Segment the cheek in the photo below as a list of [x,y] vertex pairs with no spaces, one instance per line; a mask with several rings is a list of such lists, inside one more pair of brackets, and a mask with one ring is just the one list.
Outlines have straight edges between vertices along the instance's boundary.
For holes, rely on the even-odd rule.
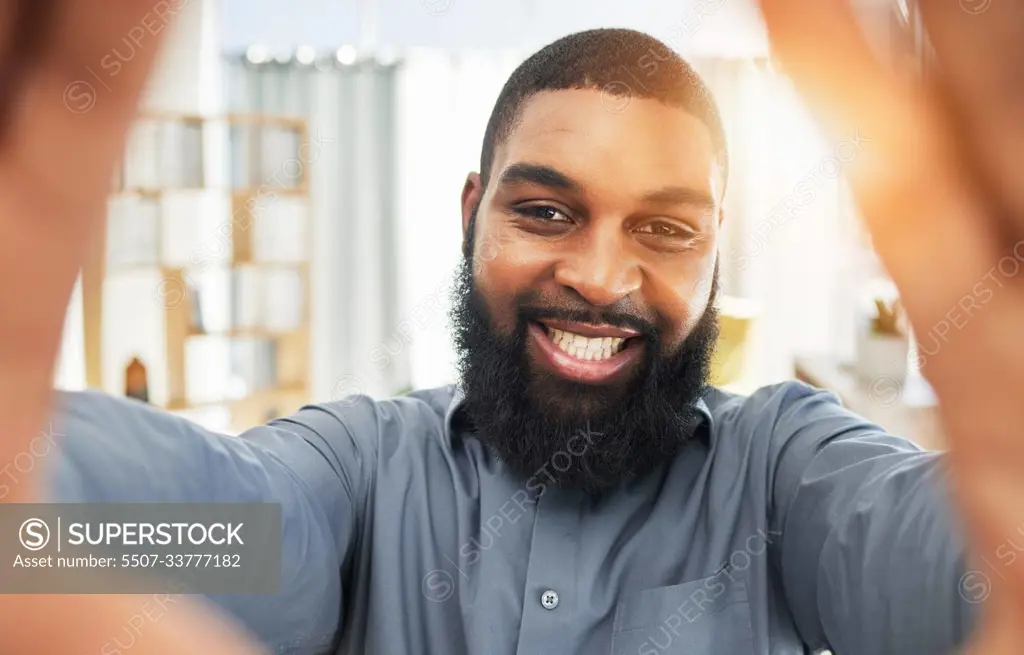
[[522,269],[510,262],[500,253],[487,261],[482,257],[475,257],[473,263],[475,284],[490,314],[494,328],[503,333],[508,334],[515,328],[517,296],[530,287],[528,278],[524,279]]
[[527,292],[539,292],[544,283],[544,277],[551,267],[551,256],[542,249],[535,248],[527,239],[515,238],[510,229],[494,229],[495,222],[491,222],[478,234],[473,257],[473,269],[478,288],[483,295],[496,322],[506,328],[514,322],[514,310],[517,298]]
[[697,308],[702,312],[707,303],[710,298],[714,280],[714,275],[713,270],[699,276],[689,284],[682,295],[690,310]]
[[713,284],[713,270],[675,285],[663,286],[657,295],[658,299],[656,309],[670,323],[666,328],[665,347],[673,351],[686,339],[702,317],[708,305]]

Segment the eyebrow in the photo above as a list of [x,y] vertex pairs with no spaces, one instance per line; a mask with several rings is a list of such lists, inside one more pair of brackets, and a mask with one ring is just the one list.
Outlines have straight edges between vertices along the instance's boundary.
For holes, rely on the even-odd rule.
[[706,192],[698,189],[689,187],[669,186],[644,195],[643,201],[650,204],[671,205],[685,205],[714,210],[715,204],[713,197]]
[[[498,180],[499,186],[512,186],[530,184],[572,192],[580,192],[584,188],[581,183],[552,167],[545,165],[525,163],[515,163],[505,168]],[[663,205],[686,205],[711,210],[715,207],[714,198],[706,192],[692,187],[669,186],[644,194],[642,199],[645,203]]]
[[582,191],[582,185],[563,173],[549,166],[525,163],[517,163],[509,166],[503,171],[499,179],[499,186],[513,186],[525,184],[532,184],[566,191],[577,192]]

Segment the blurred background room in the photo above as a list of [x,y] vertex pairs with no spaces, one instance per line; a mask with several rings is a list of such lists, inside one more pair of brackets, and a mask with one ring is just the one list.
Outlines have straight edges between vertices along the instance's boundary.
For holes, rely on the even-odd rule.
[[[932,401],[914,366],[917,360],[892,286],[874,259],[842,180],[842,171],[871,141],[855,132],[835,147],[825,143],[787,81],[769,62],[766,37],[752,0],[503,0],[171,0],[169,12],[126,38],[65,96],[69,111],[87,111],[104,100],[104,81],[162,28],[174,30],[110,193],[108,237],[83,275],[69,311],[58,383],[63,388],[97,387],[180,412],[212,428],[232,433],[293,411],[306,402],[339,400],[355,392],[383,396],[454,382],[453,351],[448,328],[448,290],[461,253],[460,191],[467,172],[477,169],[483,129],[500,88],[516,65],[538,48],[567,33],[595,27],[631,27],[651,33],[682,54],[703,74],[723,111],[731,162],[720,263],[723,327],[714,382],[739,392],[793,377],[833,390],[856,411],[927,445],[940,444],[920,424]],[[858,0],[882,56],[922,67],[913,6],[895,0]],[[624,75],[623,85],[643,85],[641,77]]]

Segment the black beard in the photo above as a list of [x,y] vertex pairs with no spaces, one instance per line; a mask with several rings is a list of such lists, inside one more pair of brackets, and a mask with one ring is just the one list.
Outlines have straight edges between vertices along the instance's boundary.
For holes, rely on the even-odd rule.
[[714,304],[717,291],[717,270],[707,309],[687,339],[670,354],[663,354],[658,329],[642,320],[593,308],[585,314],[594,322],[605,322],[639,329],[645,342],[644,360],[626,384],[604,387],[573,382],[535,371],[526,350],[528,322],[540,317],[586,320],[580,312],[530,306],[530,296],[518,299],[514,333],[505,336],[496,329],[472,275],[472,253],[465,253],[453,290],[452,320],[465,408],[475,434],[508,468],[525,479],[536,478],[554,486],[600,493],[651,471],[671,460],[693,436],[699,419],[695,404],[707,389],[710,367],[718,332],[718,319]]

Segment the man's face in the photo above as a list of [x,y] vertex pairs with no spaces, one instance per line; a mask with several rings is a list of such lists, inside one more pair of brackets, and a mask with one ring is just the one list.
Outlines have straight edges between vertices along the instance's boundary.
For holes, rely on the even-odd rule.
[[[490,433],[507,432],[516,414],[533,414],[537,421],[531,431],[559,430],[561,436],[546,435],[556,443],[584,423],[612,429],[616,412],[640,413],[618,429],[664,431],[674,422],[669,405],[692,402],[705,381],[715,325],[713,311],[708,311],[715,284],[721,174],[707,127],[686,112],[653,100],[633,98],[623,111],[609,111],[608,97],[591,89],[539,93],[528,100],[511,134],[497,147],[487,189],[472,175],[463,193],[463,223],[472,242],[472,256],[466,259],[462,303],[456,313],[468,400],[483,414],[494,416],[502,404],[510,413],[499,424],[488,418]],[[518,451],[541,452],[533,435],[482,436],[502,441],[497,450],[513,460]],[[665,411],[666,422],[650,424],[650,415]],[[619,435],[619,439],[643,440],[643,434]],[[509,450],[509,439],[526,440]],[[500,391],[486,388],[493,385],[509,387]]]

